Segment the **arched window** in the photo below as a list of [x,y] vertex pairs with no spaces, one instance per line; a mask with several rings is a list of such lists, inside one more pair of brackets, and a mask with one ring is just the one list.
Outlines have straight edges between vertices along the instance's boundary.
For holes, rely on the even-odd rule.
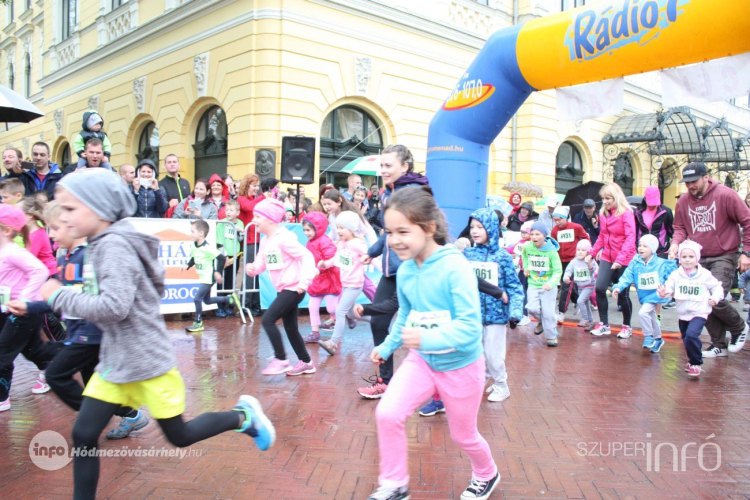
[[564,193],[571,189],[580,185],[583,183],[583,174],[584,174],[581,154],[575,145],[571,142],[566,141],[561,144],[558,150],[556,158],[556,167],[555,188],[557,193]]
[[614,162],[613,177],[613,181],[621,187],[626,197],[632,195],[633,181],[633,162],[630,153],[622,152],[617,157]]
[[[383,147],[383,140],[380,127],[375,119],[365,111],[357,107],[346,105],[335,109],[325,117],[321,127],[320,140],[320,183],[332,183],[338,188],[347,186],[346,174],[339,171],[353,160],[360,157],[379,154]],[[371,180],[363,177],[363,184],[368,185]]]
[[64,170],[71,162],[71,156],[70,145],[66,142],[64,146],[61,149],[59,160],[59,164],[60,168]]
[[140,135],[138,145],[138,152],[136,156],[139,162],[144,159],[151,159],[157,167],[159,163],[159,134],[158,129],[153,121],[147,124],[143,129]]
[[196,132],[194,148],[195,154],[195,178],[209,178],[213,173],[222,174],[227,172],[228,132],[226,114],[220,106],[212,106],[200,118]]
[[25,88],[25,96],[28,98],[31,94],[32,83],[31,78],[31,56],[28,52],[25,57],[25,82],[24,80]]

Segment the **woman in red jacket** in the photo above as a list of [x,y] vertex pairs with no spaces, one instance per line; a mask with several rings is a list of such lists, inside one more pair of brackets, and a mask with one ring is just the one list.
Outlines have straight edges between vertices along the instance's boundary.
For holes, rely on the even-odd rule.
[[[254,208],[258,203],[267,197],[259,193],[260,189],[260,178],[255,174],[247,174],[242,180],[238,192],[237,200],[240,205],[240,213],[238,218],[244,223],[246,234],[246,243],[247,262],[253,262],[259,241],[255,226],[251,225],[254,217]],[[259,293],[245,294],[245,307],[249,309],[254,316],[260,316],[260,298]],[[245,276],[246,287],[252,289],[257,288],[257,277]]]
[[[636,253],[635,237],[636,231],[634,214],[619,185],[611,182],[601,188],[600,193],[603,202],[599,220],[600,234],[586,261],[590,262],[593,257],[599,261],[599,270],[595,287],[600,321],[591,332],[594,336],[611,335],[608,319],[608,302],[606,291],[610,284],[617,282]],[[621,307],[623,316],[623,323],[618,338],[629,338],[632,334],[631,322],[632,308],[632,303],[627,293],[622,293],[618,299],[618,303]]]

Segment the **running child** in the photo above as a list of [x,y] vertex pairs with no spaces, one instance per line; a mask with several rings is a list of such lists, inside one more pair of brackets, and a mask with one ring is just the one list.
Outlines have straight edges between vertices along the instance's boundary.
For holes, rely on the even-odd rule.
[[302,223],[304,232],[308,239],[306,246],[313,256],[314,262],[318,263],[319,274],[313,280],[308,289],[309,301],[308,305],[311,327],[311,333],[305,337],[305,343],[317,343],[320,339],[320,308],[324,298],[326,302],[326,308],[331,318],[335,318],[336,308],[342,288],[338,267],[333,267],[325,269],[320,269],[320,262],[330,260],[336,255],[337,247],[327,235],[328,220],[325,214],[321,212],[309,212],[304,217]]
[[660,323],[657,317],[657,305],[669,303],[669,299],[662,299],[659,295],[657,290],[658,286],[665,283],[670,275],[677,267],[676,261],[667,260],[658,256],[659,241],[655,235],[647,234],[639,238],[638,253],[630,263],[617,283],[612,288],[613,298],[617,299],[620,293],[628,293],[631,285],[635,284],[641,306],[639,315],[644,336],[643,347],[653,353],[658,353],[663,345],[664,341],[661,334]]
[[685,368],[690,377],[698,377],[701,373],[701,367],[703,363],[702,348],[700,336],[707,318],[711,313],[713,307],[724,298],[722,284],[706,269],[699,264],[702,245],[687,239],[678,246],[679,267],[669,275],[665,285],[658,285],[658,295],[662,298],[674,297],[679,317],[679,327],[687,355],[689,360]]
[[0,182],[0,202],[9,205],[15,205],[24,199],[25,192],[25,188],[21,180],[17,178],[9,178]]
[[[554,225],[550,233],[551,238],[555,239],[559,243],[560,247],[559,253],[562,267],[564,273],[568,266],[575,258],[578,242],[582,240],[590,241],[589,235],[581,225],[569,221],[570,207],[560,205],[554,208],[552,216]],[[559,324],[563,323],[565,313],[571,300],[577,302],[578,295],[574,281],[572,285],[563,281],[561,286],[558,307],[557,320]]]
[[140,233],[125,219],[135,211],[135,199],[117,174],[103,169],[87,169],[65,176],[58,184],[55,197],[61,204],[60,222],[67,227],[72,238],[89,238],[88,256],[83,271],[83,293],[78,293],[52,279],[42,287],[42,296],[54,309],[97,324],[103,332],[100,350],[100,361],[86,387],[80,410],[72,431],[73,445],[78,452],[73,459],[75,500],[95,498],[99,474],[98,443],[100,434],[114,414],[123,406],[138,407],[145,404],[171,444],[185,447],[223,432],[234,430],[250,435],[259,449],[266,450],[274,444],[275,430],[255,398],[243,394],[231,411],[204,413],[187,423],[182,418],[185,407],[185,388],[159,307],[164,288],[164,271],[158,259],[159,239],[153,236]]
[[317,343],[330,354],[334,355],[340,347],[346,320],[355,318],[352,308],[363,289],[365,278],[365,268],[361,261],[363,256],[367,256],[368,249],[359,231],[359,215],[347,211],[339,214],[336,218],[337,233],[339,237],[335,257],[318,264],[319,269],[328,269],[335,266],[339,268],[342,291],[336,307],[336,320],[332,337],[327,340],[321,340]]
[[43,218],[44,205],[33,196],[30,196],[23,199],[18,205],[25,213],[27,222],[26,226],[29,234],[29,245],[27,249],[46,266],[49,272],[49,276],[55,275],[57,271],[57,263],[51,246],[49,237],[44,229],[44,216]]
[[524,326],[528,325],[531,321],[528,316],[527,305],[527,301],[528,279],[523,270],[523,262],[522,255],[523,247],[527,242],[531,240],[530,232],[534,221],[527,221],[521,225],[520,229],[521,239],[512,245],[505,248],[513,257],[514,268],[524,291],[523,304],[523,317],[517,325]]
[[[268,269],[272,282],[278,293],[276,298],[262,317],[262,324],[273,346],[275,358],[262,372],[263,375],[276,375],[285,373],[291,376],[315,373],[316,369],[307,351],[298,327],[298,307],[317,272],[312,254],[299,243],[295,234],[280,225],[284,217],[285,208],[282,202],[269,198],[255,205],[253,221],[258,231],[267,236],[262,239],[254,262],[246,265],[246,273],[251,276],[256,276]],[[299,360],[293,367],[286,358],[286,354],[280,332],[276,323],[281,317],[287,336]]]
[[528,308],[529,315],[538,321],[534,333],[538,335],[544,332],[548,347],[556,347],[558,343],[558,335],[555,309],[558,285],[562,275],[562,271],[560,259],[558,252],[560,246],[555,240],[549,237],[547,226],[544,222],[536,221],[532,226],[530,235],[532,240],[523,246],[522,256],[525,277],[529,278],[529,284],[527,292]]
[[[238,201],[229,199],[225,204],[224,208],[226,216],[223,223],[217,224],[217,248],[221,249],[226,257],[223,272],[223,288],[226,290],[236,290],[235,285],[236,270],[240,268],[235,266],[234,262],[242,255],[242,247],[241,243],[244,231],[244,223],[238,218],[240,213],[240,205]],[[226,317],[231,315],[231,306],[228,304],[220,303],[219,308],[216,312],[217,317]]]
[[462,500],[488,498],[501,479],[488,445],[477,429],[477,416],[483,393],[485,378],[485,362],[482,350],[480,301],[474,272],[467,260],[454,248],[443,248],[448,238],[445,219],[430,193],[423,188],[402,188],[390,198],[386,209],[385,220],[390,245],[402,262],[398,271],[397,286],[400,307],[396,321],[384,342],[374,348],[370,356],[373,363],[380,364],[402,346],[409,348],[409,353],[393,377],[376,410],[380,463],[379,488],[370,496],[370,500],[401,500],[409,498],[408,444],[405,429],[405,422],[423,400],[436,393],[440,394],[444,402],[452,438],[469,457],[473,472],[471,481],[461,496]]
[[[6,411],[11,409],[10,393],[15,360],[19,353],[35,364],[42,373],[62,345],[56,342],[44,343],[40,335],[42,315],[24,316],[17,316],[9,311],[8,303],[17,300],[41,300],[40,288],[49,277],[49,272],[45,266],[29,252],[15,243],[14,239],[20,235],[24,241],[28,241],[27,218],[20,208],[7,204],[0,204],[0,411]],[[49,389],[45,381],[41,379],[36,382],[35,387],[42,385]]]
[[195,266],[199,279],[199,286],[194,298],[195,310],[195,318],[193,324],[185,329],[189,332],[199,332],[204,330],[202,304],[217,304],[229,306],[240,303],[238,298],[234,292],[228,296],[217,296],[211,298],[210,294],[214,284],[223,282],[223,273],[226,257],[214,245],[210,245],[206,240],[210,227],[205,220],[201,219],[191,222],[191,238],[194,244],[191,248],[191,257],[186,266],[181,269],[185,271]]
[[[99,360],[99,353],[102,334],[101,330],[93,323],[63,314],[67,328],[62,347],[49,364],[46,370],[46,381],[54,393],[66,404],[75,411],[79,411],[83,400],[84,387],[73,376],[79,372],[85,385],[89,381]],[[83,270],[87,248],[86,238],[72,238],[66,226],[60,223],[59,217],[62,210],[58,201],[52,201],[45,207],[44,218],[47,222],[51,237],[60,248],[67,252],[58,258],[58,272],[55,277],[66,287],[71,287],[75,290],[83,290]],[[122,407],[115,414],[121,417],[120,424],[105,435],[109,439],[120,439],[128,437],[130,433],[144,427],[149,423],[145,413],[128,407]],[[45,301],[29,302],[14,300],[8,304],[10,312],[16,316],[41,315],[53,311]]]
[[578,290],[577,308],[580,312],[582,320],[576,325],[589,332],[595,326],[591,301],[592,300],[598,267],[597,261],[586,262],[586,257],[590,251],[592,246],[589,240],[580,240],[577,244],[575,257],[566,268],[564,274],[563,283],[569,283],[574,282]]

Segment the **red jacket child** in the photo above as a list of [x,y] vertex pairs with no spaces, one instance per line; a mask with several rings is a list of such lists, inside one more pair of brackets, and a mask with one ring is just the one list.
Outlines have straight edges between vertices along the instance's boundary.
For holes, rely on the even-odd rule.
[[[329,260],[336,254],[337,248],[333,242],[326,234],[328,227],[328,218],[323,212],[310,212],[304,216],[303,222],[309,222],[315,230],[315,236],[307,243],[306,247],[313,255],[316,264],[322,260]],[[339,295],[342,290],[339,271],[338,267],[333,266],[324,270],[320,270],[320,274],[313,280],[307,291],[310,296]]]
[[557,206],[553,214],[553,219],[555,222],[550,235],[560,246],[559,255],[561,262],[565,263],[571,261],[575,258],[577,245],[580,240],[590,240],[589,235],[581,225],[568,221],[569,212],[569,208],[564,206]]

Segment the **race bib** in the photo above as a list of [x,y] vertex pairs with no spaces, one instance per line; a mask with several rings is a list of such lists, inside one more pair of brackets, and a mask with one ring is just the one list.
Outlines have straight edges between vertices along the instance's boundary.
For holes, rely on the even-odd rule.
[[[222,224],[225,226],[224,235],[225,240],[234,240],[236,232],[235,227],[232,225],[226,224]],[[225,247],[227,243],[225,242]]]
[[337,254],[335,264],[338,267],[343,270],[351,270],[353,266],[353,255],[348,251],[339,251]]
[[549,271],[549,257],[543,256],[528,256],[529,269],[530,271],[543,272]]
[[11,299],[11,288],[6,286],[0,286],[0,306],[7,304]]
[[485,280],[495,286],[498,286],[498,274],[499,270],[497,262],[481,262],[471,261],[472,268],[473,267],[477,277]]
[[659,283],[658,276],[658,272],[652,272],[648,273],[644,273],[639,275],[639,281],[638,288],[641,290],[656,290]]
[[[450,311],[441,311],[421,312],[412,310],[407,318],[405,326],[409,328],[421,328],[429,330],[437,328],[440,326],[450,323],[451,320]],[[455,347],[438,351],[421,351],[427,354],[444,354],[456,351]]]
[[98,283],[95,272],[93,266],[89,263],[85,263],[83,267],[83,292],[89,295],[99,295]]
[[567,230],[562,230],[557,233],[557,241],[560,243],[572,243],[575,239],[575,234],[574,229],[565,229]]
[[590,281],[591,277],[591,271],[587,268],[575,268],[574,271],[574,281],[583,282]]
[[279,270],[283,269],[284,265],[282,254],[280,249],[270,249],[266,254],[266,266],[268,270]]
[[685,281],[677,284],[675,291],[674,298],[677,300],[691,300],[695,301],[700,299],[704,292],[704,286],[700,284]]

